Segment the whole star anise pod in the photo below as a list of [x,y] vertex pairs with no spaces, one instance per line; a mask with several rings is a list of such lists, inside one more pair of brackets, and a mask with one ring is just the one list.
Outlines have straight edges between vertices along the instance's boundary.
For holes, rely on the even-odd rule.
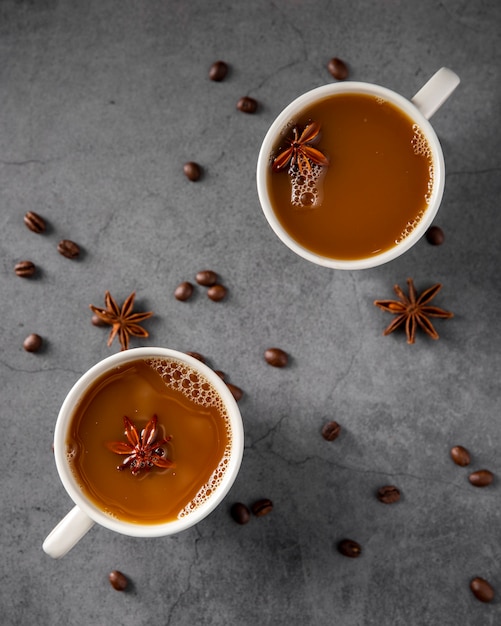
[[157,417],[155,414],[143,430],[139,434],[136,427],[128,417],[124,415],[124,433],[127,438],[128,442],[110,442],[106,445],[112,452],[122,455],[128,455],[117,469],[121,471],[129,467],[133,476],[137,475],[141,471],[150,471],[154,466],[162,468],[169,468],[174,467],[174,463],[165,457],[165,453],[162,446],[171,440],[170,436],[155,442],[158,432]]
[[436,284],[426,290],[418,297],[416,291],[413,280],[409,277],[407,280],[409,295],[405,295],[398,285],[393,286],[399,300],[375,300],[374,304],[383,310],[393,314],[397,316],[385,330],[383,334],[386,336],[405,323],[405,330],[407,337],[407,343],[411,344],[415,343],[415,335],[418,326],[433,339],[438,340],[439,336],[429,318],[432,317],[447,319],[454,317],[453,313],[434,306],[427,305],[437,294],[443,285]]
[[145,338],[149,336],[148,332],[138,324],[151,316],[152,312],[133,313],[133,308],[135,296],[135,292],[131,293],[120,308],[108,290],[105,293],[105,304],[106,308],[100,308],[90,304],[90,308],[99,319],[112,326],[107,345],[110,346],[117,335],[121,346],[121,350],[128,350],[130,336],[140,337]]
[[317,149],[309,145],[318,135],[320,131],[320,125],[316,122],[310,122],[304,129],[300,135],[297,125],[293,129],[293,139],[288,139],[289,145],[283,152],[279,153],[272,163],[272,171],[277,172],[283,169],[290,163],[291,167],[297,167],[302,175],[307,170],[311,170],[311,163],[319,165],[328,165],[329,161],[325,155]]

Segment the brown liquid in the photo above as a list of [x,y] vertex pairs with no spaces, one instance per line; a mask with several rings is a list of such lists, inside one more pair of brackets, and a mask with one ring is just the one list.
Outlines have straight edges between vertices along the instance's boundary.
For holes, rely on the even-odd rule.
[[[149,361],[138,360],[112,370],[96,381],[84,396],[75,411],[67,441],[68,458],[74,474],[84,493],[102,510],[114,517],[131,523],[150,524],[164,523],[183,516],[203,502],[217,486],[224,474],[228,461],[231,442],[231,432],[227,415],[222,401],[217,392],[205,378],[187,366],[174,360],[156,359]],[[155,413],[158,417],[159,433],[157,440],[169,435],[173,438],[166,446],[168,458],[175,463],[175,468],[165,469],[155,467],[134,477],[129,469],[116,470],[125,457],[108,450],[107,442],[125,441],[123,416],[127,415],[140,432]]]
[[321,124],[319,140],[313,145],[329,158],[330,163],[327,167],[313,168],[320,176],[312,185],[292,186],[290,173],[286,170],[274,172],[269,168],[267,185],[272,206],[279,221],[289,235],[308,250],[329,258],[347,260],[367,258],[394,247],[411,232],[426,210],[433,183],[433,172],[430,149],[422,133],[407,116],[393,105],[374,96],[362,94],[338,94],[324,99],[307,108],[292,122],[276,144],[273,156],[289,146],[285,138],[292,136],[292,127],[297,124],[301,130],[312,120]]

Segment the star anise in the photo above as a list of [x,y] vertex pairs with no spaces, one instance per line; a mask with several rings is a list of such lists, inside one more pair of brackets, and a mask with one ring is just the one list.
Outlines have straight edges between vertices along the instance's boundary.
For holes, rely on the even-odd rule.
[[110,346],[117,335],[121,346],[121,350],[126,350],[129,346],[129,340],[131,336],[140,337],[145,338],[149,336],[148,332],[138,324],[152,316],[153,312],[132,313],[135,296],[135,292],[131,293],[120,308],[108,290],[105,293],[105,302],[106,308],[100,308],[90,304],[90,308],[95,314],[95,315],[105,323],[113,326],[106,345]]
[[311,171],[311,163],[319,165],[328,165],[329,161],[325,155],[317,149],[309,145],[318,135],[320,131],[320,125],[316,122],[310,122],[304,129],[300,135],[297,125],[293,129],[293,138],[288,140],[290,145],[273,160],[272,167],[273,172],[277,172],[283,169],[290,163],[291,167],[297,167],[302,175],[306,170]]
[[139,434],[136,427],[128,417],[124,415],[124,433],[127,438],[128,442],[110,442],[106,445],[112,452],[122,455],[128,455],[117,469],[121,471],[130,467],[132,475],[136,475],[141,471],[150,471],[154,466],[162,468],[169,468],[174,467],[174,463],[165,457],[165,453],[162,446],[171,440],[170,436],[155,442],[158,432],[157,421],[157,417],[155,414],[143,430]]
[[439,336],[429,318],[433,317],[447,319],[454,317],[453,313],[434,306],[427,305],[437,294],[441,290],[442,284],[436,284],[426,290],[418,297],[417,296],[413,280],[409,277],[407,280],[409,295],[405,295],[398,285],[393,286],[399,300],[375,300],[374,304],[383,310],[393,314],[397,316],[385,330],[383,334],[388,335],[400,326],[404,324],[407,337],[407,344],[414,344],[417,327],[419,327],[428,334],[431,338],[437,340]]

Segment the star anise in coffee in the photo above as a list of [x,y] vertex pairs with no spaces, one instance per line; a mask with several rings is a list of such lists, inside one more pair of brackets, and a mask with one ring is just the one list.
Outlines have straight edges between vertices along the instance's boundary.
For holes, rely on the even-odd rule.
[[327,157],[319,150],[309,145],[313,141],[318,137],[320,130],[320,124],[313,121],[306,125],[300,135],[297,125],[293,129],[293,137],[288,139],[289,146],[275,157],[272,163],[272,170],[275,172],[282,170],[290,164],[290,168],[297,168],[301,174],[311,170],[312,164],[324,166],[329,164]]
[[133,308],[135,296],[135,292],[131,293],[124,302],[120,309],[115,300],[111,295],[109,291],[105,291],[105,304],[106,308],[100,308],[90,304],[90,308],[97,317],[105,323],[112,326],[107,345],[110,346],[117,335],[121,346],[121,350],[126,350],[129,346],[129,341],[131,336],[145,338],[149,336],[148,332],[138,324],[152,316],[154,312],[149,312],[133,313]]
[[416,291],[413,280],[408,277],[407,282],[409,295],[407,297],[398,285],[394,285],[394,290],[399,300],[375,300],[374,304],[383,310],[397,316],[385,330],[383,334],[388,335],[404,324],[408,344],[415,343],[416,328],[421,328],[427,335],[436,340],[439,336],[429,318],[437,318],[448,319],[453,317],[453,313],[434,306],[430,306],[429,303],[441,289],[442,284],[436,284],[426,290],[418,297]]
[[158,419],[155,414],[143,430],[139,433],[137,428],[127,416],[124,416],[124,433],[128,441],[126,442],[108,442],[107,447],[114,453],[127,456],[117,469],[121,471],[125,469],[130,468],[132,475],[136,475],[142,471],[148,472],[155,466],[161,468],[169,468],[174,467],[174,463],[167,458],[163,446],[171,440],[170,436],[156,441],[158,430]]

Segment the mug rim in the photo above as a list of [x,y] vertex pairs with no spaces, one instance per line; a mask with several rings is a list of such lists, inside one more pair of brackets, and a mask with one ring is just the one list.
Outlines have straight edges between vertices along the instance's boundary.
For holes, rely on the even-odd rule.
[[[289,103],[273,121],[264,138],[258,155],[256,175],[257,190],[261,208],[271,228],[283,243],[296,254],[318,265],[334,269],[356,270],[373,268],[388,262],[400,256],[409,249],[422,237],[433,221],[441,204],[445,183],[445,165],[442,148],[438,138],[431,124],[410,100],[398,93],[386,87],[372,83],[357,81],[344,81],[324,85],[314,88],[302,94]],[[424,134],[431,148],[434,175],[432,193],[427,207],[420,221],[403,241],[380,253],[359,259],[338,259],[318,254],[300,244],[287,232],[278,219],[272,207],[269,196],[267,182],[267,172],[270,162],[273,146],[278,136],[292,118],[300,113],[309,105],[329,96],[344,93],[351,93],[373,95],[387,100],[401,110],[415,123]]]
[[[202,520],[218,506],[227,494],[236,479],[243,458],[244,442],[243,422],[237,403],[224,381],[207,365],[187,354],[170,348],[152,347],[139,347],[116,353],[102,359],[85,372],[73,385],[66,396],[59,411],[54,432],[54,455],[59,478],[73,502],[96,523],[106,528],[125,535],[139,537],[156,537],[174,534],[189,528]],[[185,363],[203,374],[215,388],[221,398],[228,413],[232,437],[229,461],[220,484],[204,502],[183,517],[171,521],[158,523],[133,523],[109,516],[87,497],[77,483],[66,458],[66,439],[70,423],[75,409],[86,390],[98,377],[119,365],[149,357],[162,357],[175,359]]]

